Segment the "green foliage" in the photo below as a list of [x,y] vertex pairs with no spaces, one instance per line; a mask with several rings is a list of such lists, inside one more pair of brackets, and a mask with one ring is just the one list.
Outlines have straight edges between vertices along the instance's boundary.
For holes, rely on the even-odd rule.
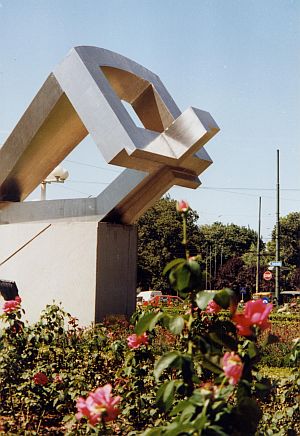
[[[284,217],[280,217],[280,245],[281,257],[283,261],[283,266],[293,266],[299,269],[300,265],[300,212],[293,212]],[[276,232],[274,227],[272,234],[272,240],[268,244],[268,251],[275,254],[275,238]]]
[[[165,265],[175,258],[185,257],[185,251],[180,241],[183,239],[182,224],[182,218],[176,211],[176,201],[167,197],[160,200],[139,219],[138,224],[138,237],[139,241],[138,248],[138,285],[143,289],[151,288],[161,290],[171,290],[168,281],[162,274]],[[194,211],[190,211],[187,217],[187,227],[188,249],[191,255],[196,255],[199,251],[201,240],[197,224],[198,215]]]
[[[261,360],[261,364],[265,366],[271,366],[279,368],[282,367],[297,367],[298,363],[296,358],[294,361],[290,359],[290,354],[295,345],[294,342],[299,336],[299,321],[287,321],[282,317],[280,322],[272,322],[271,333],[275,335],[278,340],[269,342],[268,353],[263,353]],[[258,345],[262,345],[266,339],[266,334],[263,334]]]
[[[86,329],[78,328],[76,321],[56,305],[47,307],[41,318],[35,325],[27,326],[20,321],[21,312],[2,316],[0,367],[0,410],[2,426],[9,435],[24,432],[28,434],[97,434],[87,422],[77,422],[74,416],[76,399],[80,396],[85,396],[96,387],[108,383],[113,383],[115,393],[122,396],[122,412],[117,421],[106,425],[105,434],[158,434],[162,435],[185,434],[221,435],[236,434],[244,435],[239,422],[247,422],[247,428],[255,427],[260,413],[252,399],[244,394],[238,402],[233,401],[237,393],[236,387],[222,383],[223,375],[220,359],[225,350],[236,350],[241,346],[244,363],[257,364],[258,353],[251,340],[237,342],[235,328],[226,311],[217,316],[195,311],[191,319],[191,314],[171,313],[167,310],[148,309],[137,314],[135,330],[138,334],[148,331],[149,345],[135,350],[129,350],[125,339],[132,331],[126,320],[118,318],[107,320],[101,325]],[[285,384],[271,383],[271,395],[265,380],[256,375],[251,384],[265,414],[259,427],[262,435],[266,428],[275,429],[277,420],[288,428],[297,416],[298,410],[294,401],[296,379],[286,379]],[[290,358],[287,364],[298,367],[299,343],[292,342],[293,335],[290,342],[295,346],[289,348]],[[38,372],[44,372],[50,381],[44,386],[34,384],[33,377]],[[203,310],[214,295],[200,291],[196,300],[202,302]],[[265,402],[272,398],[272,405],[278,413],[271,414]],[[262,357],[262,363],[273,345],[272,337]],[[287,331],[287,320],[282,327],[282,333]],[[231,295],[226,291],[221,291],[218,296]],[[274,395],[279,388],[281,401]],[[288,407],[282,412],[282,403]]]
[[[1,316],[4,326],[1,332],[0,379],[0,414],[3,418],[5,429],[12,435],[16,429],[32,434],[39,433],[40,426],[45,427],[49,421],[54,428],[61,428],[70,416],[69,426],[72,434],[86,433],[86,424],[79,425],[74,418],[74,407],[77,397],[85,395],[95,387],[109,382],[114,375],[115,369],[122,364],[124,360],[123,356],[124,344],[116,342],[112,343],[108,341],[107,333],[113,334],[105,325],[88,329],[79,329],[75,319],[65,312],[57,305],[48,306],[37,323],[31,326],[20,324],[21,311]],[[48,381],[43,385],[35,383],[34,376],[38,373],[43,373]],[[66,426],[64,433],[68,430]]]
[[257,436],[274,435],[284,435],[297,436],[300,432],[300,407],[299,403],[300,383],[300,376],[298,371],[300,358],[300,341],[299,337],[294,343],[289,356],[291,363],[299,362],[292,374],[287,376],[277,369],[271,373],[272,379],[271,389],[266,397],[262,399],[261,406],[264,413],[257,432]]
[[[299,374],[295,371],[287,379],[279,381],[259,372],[260,365],[283,365],[297,369],[299,365],[300,343],[298,336],[299,319],[296,305],[294,314],[272,314],[272,331],[262,334],[257,324],[252,326],[253,332],[248,338],[238,335],[234,317],[236,302],[235,293],[227,288],[212,293],[204,290],[200,256],[189,257],[189,244],[185,245],[186,231],[179,237],[185,241],[181,258],[171,261],[164,270],[174,288],[185,300],[181,308],[146,307],[137,311],[129,322],[119,317],[111,318],[96,326],[84,329],[79,328],[76,320],[56,305],[48,306],[37,323],[31,326],[23,323],[21,310],[17,309],[1,316],[2,327],[0,331],[0,427],[7,434],[53,434],[78,435],[89,434],[122,435],[157,435],[174,436],[178,435],[227,436],[294,434],[298,429],[293,423],[299,419],[299,405],[296,400],[300,385]],[[122,396],[120,416],[113,422],[101,421],[93,426],[85,418],[78,421],[75,417],[77,400],[106,383],[112,383],[114,394]],[[182,217],[189,222],[189,215]]]
[[[239,257],[248,252],[252,245],[257,243],[257,233],[253,230],[246,227],[242,227],[234,224],[228,224],[226,225],[216,221],[214,224],[201,226],[202,239],[204,241],[201,247],[201,251],[202,255],[209,253],[209,248],[211,245],[213,253],[216,246],[218,248],[218,252],[220,255],[220,247],[222,247],[223,261],[228,260],[234,257]],[[263,241],[261,241],[262,248],[264,245]]]

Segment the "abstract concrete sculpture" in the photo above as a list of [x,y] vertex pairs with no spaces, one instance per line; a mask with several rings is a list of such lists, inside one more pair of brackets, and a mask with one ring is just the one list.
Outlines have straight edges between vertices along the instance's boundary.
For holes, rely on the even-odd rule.
[[[153,73],[127,58],[107,50],[94,47],[78,47],[73,49],[59,66],[49,76],[10,136],[0,150],[0,223],[64,219],[96,218],[100,220],[132,223],[158,198],[175,184],[195,189],[200,183],[198,177],[212,162],[202,146],[220,130],[209,113],[191,107],[182,114],[159,78]],[[27,203],[12,206],[9,202],[22,202],[73,149],[89,133],[107,162],[128,168],[96,199],[74,200],[60,201],[52,201],[49,212],[49,204]],[[130,103],[146,128],[137,128],[120,100]]]
[[[130,225],[159,198],[174,185],[195,188],[201,184],[198,177],[212,162],[202,146],[220,130],[209,113],[191,107],[182,114],[157,75],[133,61],[113,52],[96,47],[74,47],[63,61],[49,76],[0,150],[0,224],[10,224],[10,226],[1,226],[3,240],[10,241],[12,232],[15,236],[18,232],[23,236],[11,244],[15,248],[22,246],[17,250],[19,262],[26,263],[26,251],[30,245],[24,241],[24,234],[27,234],[30,242],[36,239],[28,225],[32,226],[35,221],[35,228],[40,239],[45,238],[45,230],[41,228],[41,222],[51,223],[52,227],[61,221],[65,223],[97,222],[96,264],[92,267],[95,274],[95,310],[83,322],[97,320],[110,312],[104,290],[99,290],[99,281],[103,282],[104,264],[99,264],[99,259],[103,259],[103,248],[99,248],[104,241],[105,251],[112,244],[106,237],[110,232],[109,222],[113,226],[119,225],[120,238],[123,256],[130,245],[131,260],[135,263],[135,237],[128,237],[134,231]],[[37,202],[23,201],[47,176],[89,133],[107,162],[127,168],[97,198],[50,200]],[[140,119],[145,128],[137,127],[122,103],[122,100],[130,104]],[[1,257],[7,255],[9,250],[0,248],[0,273],[11,274],[14,269],[7,268],[7,259],[1,262]],[[122,313],[128,313],[134,309],[134,289],[131,289],[130,301]],[[21,287],[16,275],[10,278],[17,281],[19,288],[29,286],[23,276],[20,279],[23,283]],[[135,266],[131,268],[130,286],[134,288]],[[122,304],[125,304],[121,289],[118,295],[123,302],[117,312],[122,312]],[[11,226],[24,223],[21,231]],[[59,240],[62,243],[62,231],[59,231]],[[104,223],[101,231],[98,222]],[[49,247],[45,241],[44,244],[49,253]],[[112,287],[107,279],[106,287]],[[123,269],[128,270],[130,267],[126,264]],[[8,256],[16,262],[14,256]]]

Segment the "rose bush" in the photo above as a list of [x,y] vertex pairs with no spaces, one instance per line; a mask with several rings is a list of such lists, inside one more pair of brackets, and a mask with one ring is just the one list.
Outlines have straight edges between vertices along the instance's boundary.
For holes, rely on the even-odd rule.
[[[234,294],[227,288],[212,294],[203,291],[204,280],[198,256],[190,257],[186,251],[186,258],[175,259],[164,269],[174,288],[185,301],[185,307],[180,309],[147,306],[137,311],[130,321],[119,317],[111,317],[99,325],[83,329],[78,326],[77,320],[56,305],[48,306],[37,323],[30,326],[22,322],[21,298],[4,303],[0,341],[0,424],[2,431],[8,434],[45,434],[78,435],[82,434],[133,435],[137,434],[174,436],[179,435],[232,435],[239,436],[259,434],[272,434],[277,424],[267,412],[265,406],[270,399],[275,404],[276,393],[284,391],[288,412],[281,418],[280,409],[275,409],[279,424],[291,434],[292,420],[296,420],[299,412],[297,404],[292,398],[291,387],[300,382],[296,375],[283,387],[261,375],[258,368],[270,349],[281,344],[277,335],[284,336],[269,319],[272,307],[259,301],[247,303],[242,312],[238,311]],[[289,348],[289,365],[297,367],[299,361],[299,341]],[[186,218],[190,207],[186,204],[181,204],[179,209],[183,222],[183,243],[186,247]]]

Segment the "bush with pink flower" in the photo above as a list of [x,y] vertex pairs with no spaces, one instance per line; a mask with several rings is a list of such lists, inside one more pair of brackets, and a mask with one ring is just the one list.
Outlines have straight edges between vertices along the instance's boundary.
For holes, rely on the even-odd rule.
[[241,378],[243,370],[243,366],[244,366],[241,359],[239,355],[238,355],[233,352],[226,352],[223,357],[223,361],[222,365],[225,376],[228,378],[230,384],[235,385],[238,383]]
[[262,331],[270,328],[271,324],[268,319],[273,307],[271,303],[266,304],[261,299],[254,301],[248,301],[245,305],[243,313],[234,313],[233,320],[237,328],[239,334],[243,336],[250,336],[255,333],[254,328],[257,327]]
[[19,309],[20,309],[21,302],[21,298],[18,296],[16,296],[14,300],[10,300],[6,301],[5,302],[3,306],[3,312],[7,314],[10,314],[17,311]]
[[115,420],[120,412],[119,408],[117,406],[121,399],[120,395],[115,397],[111,396],[112,387],[110,384],[106,384],[106,385],[102,387],[98,387],[94,392],[90,392],[87,398],[85,399],[81,397],[77,400],[76,406],[78,411],[75,417],[79,420],[85,417],[92,426],[94,426],[101,421],[107,422]]
[[[141,307],[130,320],[116,316],[109,317],[100,324],[89,328],[80,328],[78,320],[55,305],[48,306],[37,323],[31,326],[21,321],[21,300],[17,299],[4,303],[1,319],[5,325],[1,332],[0,385],[0,426],[6,434],[101,434],[109,435],[142,434],[146,436],[191,434],[215,435],[222,434],[242,436],[246,430],[249,435],[260,434],[259,425],[265,429],[261,416],[261,404],[276,393],[271,382],[260,375],[258,370],[262,354],[266,355],[269,348],[278,344],[277,329],[269,322],[272,306],[261,301],[247,302],[242,312],[237,311],[237,301],[233,291],[225,289],[212,293],[203,291],[204,283],[200,256],[190,256],[187,247],[187,220],[190,208],[186,202],[179,202],[178,210],[183,223],[183,244],[186,249],[186,258],[174,259],[164,270],[177,294],[185,300],[185,307],[181,309]],[[296,422],[298,414],[295,399],[288,397],[288,414]],[[299,342],[295,341],[290,362],[296,368],[299,361]],[[289,431],[284,421],[282,429]]]
[[146,333],[145,332],[141,335],[139,335],[133,334],[127,337],[128,345],[128,347],[132,349],[136,349],[140,347],[142,345],[148,345],[148,337]]

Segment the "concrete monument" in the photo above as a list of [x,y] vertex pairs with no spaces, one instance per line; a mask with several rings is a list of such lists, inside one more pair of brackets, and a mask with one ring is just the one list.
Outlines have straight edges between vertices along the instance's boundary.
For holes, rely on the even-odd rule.
[[[217,133],[219,128],[209,113],[192,107],[181,113],[157,75],[124,56],[97,47],[75,47],[49,76],[0,150],[0,279],[16,281],[30,319],[36,319],[41,308],[54,299],[62,302],[64,307],[78,317],[83,324],[99,320],[109,313],[131,314],[135,305],[136,251],[136,230],[133,224],[143,212],[175,184],[193,189],[201,185],[198,177],[212,162],[203,145]],[[47,176],[89,133],[106,161],[127,168],[98,197],[34,202],[23,201]],[[123,105],[122,100],[130,104],[145,127],[137,127]]]

